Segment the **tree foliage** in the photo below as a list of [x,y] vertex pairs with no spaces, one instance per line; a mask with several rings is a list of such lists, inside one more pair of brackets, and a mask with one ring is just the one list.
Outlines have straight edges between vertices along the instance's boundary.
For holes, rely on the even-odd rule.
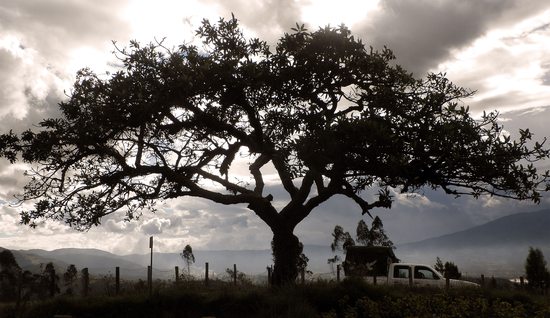
[[17,289],[18,285],[18,281],[22,272],[22,271],[15,258],[13,254],[10,250],[5,249],[0,252],[0,300],[5,301],[11,301],[16,299],[18,295]]
[[182,253],[180,253],[181,258],[183,259],[187,267],[187,274],[190,275],[190,265],[194,263],[195,263],[195,257],[193,253],[192,247],[188,244],[184,247]]
[[446,278],[453,279],[459,279],[462,277],[462,273],[459,270],[457,265],[452,262],[446,261],[448,262],[443,263],[443,262],[438,256],[436,259],[436,264],[434,265],[434,269],[438,271],[440,273]]
[[356,231],[356,237],[355,241],[348,232],[344,232],[343,228],[339,225],[335,226],[334,230],[332,234],[333,240],[331,247],[332,251],[341,250],[346,251],[348,247],[357,245],[368,246],[379,246],[395,248],[393,243],[389,238],[384,229],[381,219],[377,216],[375,216],[372,222],[370,230],[364,220],[359,220]]
[[533,289],[541,289],[550,286],[550,273],[546,267],[547,263],[541,250],[537,248],[530,247],[525,263],[525,272],[529,287]]
[[[532,163],[549,156],[543,142],[531,144],[532,132],[522,129],[516,141],[505,135],[495,113],[486,113],[479,119],[472,117],[462,100],[472,95],[471,91],[454,85],[442,74],[430,74],[419,80],[395,63],[393,53],[387,48],[377,50],[367,47],[345,27],[328,27],[310,31],[302,27],[282,36],[273,48],[262,40],[245,38],[235,17],[213,24],[205,20],[196,32],[203,45],[183,44],[176,48],[167,48],[161,43],[144,45],[134,42],[117,52],[123,67],[108,78],[102,78],[89,69],[80,70],[68,99],[60,103],[60,117],[44,119],[37,130],[0,135],[0,154],[13,162],[19,159],[34,165],[21,199],[34,202],[34,208],[21,212],[22,223],[34,226],[42,219],[60,220],[79,230],[99,225],[103,216],[120,211],[130,220],[140,216],[144,208],[153,209],[155,201],[186,196],[202,198],[223,204],[244,204],[270,227],[273,233],[276,258],[274,270],[274,283],[290,282],[298,275],[294,265],[299,256],[298,239],[293,233],[296,226],[322,203],[337,195],[343,195],[356,203],[363,214],[377,207],[390,208],[392,203],[391,189],[405,193],[426,187],[439,188],[452,195],[468,194],[477,197],[483,194],[538,201],[549,173],[539,173]],[[273,195],[267,192],[262,168],[273,168],[290,198],[284,205],[273,205]],[[249,163],[249,175],[245,177],[234,167],[236,162]],[[365,190],[375,193],[374,197],[361,194]]]
[[67,285],[66,294],[72,295],[73,293],[73,286],[77,278],[78,274],[78,272],[75,265],[74,264],[70,264],[67,268],[66,272],[63,275],[63,280],[64,280],[66,287]]

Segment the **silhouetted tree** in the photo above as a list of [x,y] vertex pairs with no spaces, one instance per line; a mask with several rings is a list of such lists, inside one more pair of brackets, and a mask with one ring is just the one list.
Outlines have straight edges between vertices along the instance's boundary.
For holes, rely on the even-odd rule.
[[[356,230],[356,239],[354,240],[348,232],[344,232],[343,228],[339,225],[336,225],[332,234],[333,238],[333,242],[331,244],[331,250],[334,252],[341,249],[345,255],[348,247],[358,245],[373,247],[371,246],[382,246],[395,248],[392,241],[388,237],[383,228],[383,224],[380,218],[377,215],[373,220],[370,231],[364,219],[359,221]],[[335,257],[329,258],[327,262],[331,265],[332,272],[334,272],[334,264],[339,263],[341,260],[338,255],[333,255]]]
[[73,294],[73,285],[77,278],[78,272],[74,264],[72,264],[68,266],[66,271],[63,276],[65,284],[67,287],[66,293],[70,295]]
[[446,261],[448,262],[443,263],[441,259],[438,256],[436,259],[436,263],[434,267],[434,268],[446,278],[453,279],[459,279],[462,277],[457,265],[452,262]]
[[525,272],[528,283],[528,287],[535,290],[540,289],[546,288],[550,283],[550,274],[546,266],[547,264],[545,260],[544,256],[541,250],[537,248],[530,247],[526,260],[525,265]]
[[40,284],[39,282],[41,293],[47,292],[46,293],[49,297],[53,297],[60,292],[58,283],[59,281],[59,277],[56,273],[55,267],[52,262],[48,262],[43,269],[42,274],[40,278]]
[[434,269],[438,271],[439,273],[444,274],[445,270],[445,267],[443,261],[438,257],[436,257],[436,262],[434,266]]
[[22,271],[15,258],[13,254],[10,250],[5,249],[0,252],[0,301],[12,301],[17,299],[18,295],[18,291],[19,279],[21,275]]
[[[244,285],[250,285],[252,282],[247,276],[246,274],[242,272],[237,270],[236,277],[237,283]],[[232,281],[234,278],[235,273],[233,269],[227,268],[226,269],[226,273],[227,277],[225,278],[229,281]]]
[[[395,248],[393,242],[390,240],[383,227],[383,224],[380,218],[376,216],[373,221],[371,225],[371,229],[367,233],[368,240],[365,245],[368,246],[379,246],[390,247]],[[366,226],[364,230],[367,230]]]
[[333,238],[333,242],[331,244],[331,248],[333,252],[341,249],[345,252],[349,246],[355,246],[356,244],[366,246],[382,246],[395,248],[393,243],[385,232],[381,220],[377,215],[373,220],[370,231],[364,220],[359,220],[356,231],[356,239],[354,240],[348,232],[344,232],[343,228],[339,225],[336,225],[332,234]]
[[[40,219],[56,219],[78,229],[99,225],[103,216],[119,211],[126,213],[125,220],[133,220],[145,208],[153,208],[156,200],[190,196],[225,204],[243,204],[265,222],[273,233],[275,260],[273,278],[275,285],[294,281],[298,273],[296,266],[300,254],[299,241],[294,232],[297,225],[322,203],[339,194],[353,200],[364,214],[377,207],[390,208],[392,203],[391,189],[404,193],[417,191],[423,187],[439,188],[451,195],[490,195],[538,201],[548,175],[538,173],[531,163],[549,156],[542,143],[531,143],[532,133],[521,129],[518,140],[511,140],[497,121],[497,113],[487,113],[475,120],[460,100],[472,95],[471,91],[455,86],[443,74],[429,74],[425,79],[417,79],[395,63],[393,53],[387,47],[379,51],[367,47],[345,27],[325,27],[311,32],[300,26],[283,36],[272,49],[262,40],[245,38],[234,18],[214,24],[204,20],[197,33],[204,45],[183,44],[171,50],[160,43],[143,46],[135,42],[117,52],[122,67],[108,78],[99,77],[89,69],[79,71],[69,98],[60,104],[60,117],[42,120],[37,131],[27,131],[19,135],[10,132],[0,136],[0,154],[13,162],[19,159],[38,167],[28,172],[31,178],[21,199],[35,202],[34,209],[21,212],[22,223],[35,226]],[[289,198],[284,205],[266,190],[263,174],[265,166],[273,168]],[[242,169],[232,169],[234,162],[249,163],[250,177],[242,177]],[[378,194],[371,200],[360,194],[364,189]]]
[[369,229],[365,221],[361,219],[358,223],[356,231],[356,239],[357,243],[361,245],[368,246],[371,242]]
[[331,244],[331,249],[334,253],[337,250],[342,250],[345,252],[349,246],[354,246],[355,242],[351,235],[350,236],[349,232],[344,232],[343,228],[339,225],[336,225],[332,234],[333,238],[333,242]]
[[195,262],[195,257],[193,253],[192,248],[190,245],[186,245],[180,255],[184,261],[187,267],[187,274],[190,275],[190,265]]

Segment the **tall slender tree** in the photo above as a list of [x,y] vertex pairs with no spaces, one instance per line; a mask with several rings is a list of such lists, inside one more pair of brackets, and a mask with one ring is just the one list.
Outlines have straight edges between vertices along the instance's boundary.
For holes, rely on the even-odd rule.
[[182,253],[180,253],[181,258],[183,259],[187,267],[187,274],[190,275],[190,265],[194,263],[195,263],[195,257],[193,253],[192,247],[188,244],[184,247]]
[[[34,208],[21,213],[22,223],[35,226],[40,219],[60,220],[80,230],[99,225],[103,216],[120,211],[131,221],[145,208],[154,209],[155,201],[190,196],[225,204],[243,204],[268,225],[273,234],[274,284],[293,282],[298,274],[296,264],[301,252],[294,229],[322,203],[337,195],[353,200],[364,215],[375,208],[391,208],[391,191],[413,192],[425,187],[438,188],[452,195],[488,195],[539,201],[541,191],[546,190],[547,172],[539,173],[532,163],[549,157],[543,142],[531,142],[532,132],[521,129],[517,141],[505,135],[495,113],[487,113],[479,118],[472,117],[463,102],[473,92],[452,84],[443,74],[430,74],[419,80],[395,63],[393,53],[388,49],[377,50],[367,47],[344,26],[321,28],[312,32],[299,25],[270,48],[263,40],[246,38],[233,17],[213,24],[205,20],[196,32],[203,45],[184,44],[172,49],[160,43],[144,45],[134,42],[117,52],[123,66],[109,78],[98,77],[90,68],[81,70],[67,100],[60,103],[60,117],[42,120],[35,131],[27,131],[18,136],[10,131],[0,136],[0,156],[31,163],[30,180],[20,199],[34,202]],[[276,200],[265,185],[264,173],[268,167],[275,172],[288,196],[288,201]],[[235,163],[248,163],[249,176],[243,177],[242,169],[233,169]],[[374,199],[362,195],[364,190],[374,191]]]
[[547,264],[544,255],[540,249],[536,248],[530,247],[526,260],[525,265],[525,272],[529,287],[533,289],[541,289],[550,286],[550,275],[549,271],[546,266]]

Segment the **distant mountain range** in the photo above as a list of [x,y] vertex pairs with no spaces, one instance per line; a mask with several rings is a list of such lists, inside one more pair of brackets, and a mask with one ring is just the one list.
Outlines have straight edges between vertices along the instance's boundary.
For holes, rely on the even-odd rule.
[[444,260],[452,261],[464,271],[473,275],[486,274],[508,276],[518,276],[524,274],[524,263],[530,247],[540,248],[546,256],[550,258],[550,210],[542,210],[535,212],[514,214],[500,218],[482,225],[458,232],[417,242],[400,245],[397,250],[398,257],[412,261],[431,261],[432,265],[438,256]]
[[[421,241],[397,246],[396,255],[403,261],[417,262],[427,264],[434,264],[437,257],[454,262],[465,275],[473,275],[518,276],[523,274],[523,265],[530,246],[541,248],[544,254],[550,257],[550,209],[536,212],[513,214],[466,230]],[[145,279],[147,266],[150,262],[150,254],[117,255],[96,249],[85,249],[66,248],[50,251],[37,249],[12,251],[21,267],[36,272],[40,270],[40,264],[53,262],[60,271],[64,272],[69,264],[73,264],[80,270],[86,266],[91,274],[102,275],[113,274],[117,266],[121,268],[121,277],[131,279],[140,278]],[[226,268],[231,268],[237,263],[238,270],[248,274],[262,275],[266,273],[266,267],[272,264],[271,250],[240,250],[194,251],[196,261],[191,270],[196,275],[204,274],[205,263],[209,262],[209,268],[214,275],[224,275]],[[174,278],[174,266],[179,266],[181,271],[185,270],[183,261],[178,253],[154,253],[153,258],[154,278]],[[304,251],[309,260],[309,269],[316,273],[327,275],[332,271],[326,260],[334,255],[328,246],[305,245]]]

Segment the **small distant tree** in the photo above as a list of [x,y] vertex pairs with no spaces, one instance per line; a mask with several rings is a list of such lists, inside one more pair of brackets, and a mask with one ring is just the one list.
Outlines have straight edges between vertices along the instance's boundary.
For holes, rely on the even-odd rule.
[[66,287],[67,287],[66,294],[72,295],[73,293],[73,287],[74,283],[76,280],[78,272],[74,264],[72,264],[68,266],[66,271],[63,276]]
[[194,263],[195,261],[195,257],[193,253],[192,247],[189,244],[185,246],[185,247],[180,255],[181,257],[184,261],[187,267],[187,274],[190,275],[190,265]]
[[525,271],[526,277],[528,281],[528,287],[534,290],[546,288],[550,282],[550,273],[546,267],[547,263],[541,250],[537,248],[530,247],[526,260],[525,265]]
[[297,268],[301,274],[302,271],[308,274],[312,274],[312,272],[307,270],[307,266],[309,261],[309,259],[303,252],[303,245],[304,244],[300,243],[300,247],[302,250],[302,251],[299,256],[297,263]]
[[[368,239],[365,245],[368,246],[377,246],[390,247],[395,249],[393,242],[389,238],[384,229],[382,221],[377,215],[373,220],[370,231],[367,227],[365,223],[365,228],[368,232]],[[359,232],[358,233],[358,239],[359,237]],[[359,226],[358,229],[359,230]]]
[[434,266],[434,269],[438,271],[439,273],[444,274],[445,268],[442,260],[438,257],[436,257],[436,262]]
[[41,274],[36,285],[39,296],[46,295],[50,297],[54,297],[60,290],[58,285],[59,277],[56,273],[55,267],[52,262],[48,262],[43,269]]
[[353,246],[355,245],[355,241],[354,240],[349,233],[350,232],[344,232],[343,228],[339,225],[336,225],[332,234],[333,238],[333,243],[332,241],[331,248],[333,252],[334,252],[338,250],[342,250],[345,252],[349,246]]
[[442,274],[445,278],[454,279],[459,279],[462,277],[457,265],[452,262],[446,261],[448,262],[443,263],[443,262],[438,256],[436,259],[436,264],[434,265],[434,269],[435,269]]
[[[252,283],[250,279],[248,278],[246,274],[242,272],[237,270],[236,275],[237,283],[243,285],[248,285]],[[227,275],[226,279],[230,281],[232,281],[235,274],[235,272],[233,269],[227,268],[226,269],[226,275]]]
[[334,257],[328,259],[327,263],[331,266],[331,271],[334,275],[335,271],[334,265],[337,264],[341,262],[341,258],[337,255],[334,255]]
[[359,220],[356,231],[356,240],[353,239],[349,232],[345,232],[340,225],[336,225],[332,234],[333,238],[333,242],[331,244],[331,248],[333,252],[341,250],[345,253],[348,247],[357,245],[368,246],[382,246],[395,248],[393,243],[383,229],[383,224],[380,218],[377,215],[373,220],[370,231],[364,220]]
[[[364,219],[359,221],[356,230],[356,239],[354,240],[349,232],[345,231],[340,225],[336,225],[332,234],[333,240],[331,244],[331,250],[334,252],[341,251],[345,254],[348,248],[356,245],[373,247],[371,246],[381,246],[395,248],[393,243],[383,229],[383,224],[381,219],[377,216],[373,219],[370,230]],[[334,257],[328,259],[327,262],[331,267],[332,272],[334,273],[334,265],[340,263],[341,259],[338,255],[334,255]]]

